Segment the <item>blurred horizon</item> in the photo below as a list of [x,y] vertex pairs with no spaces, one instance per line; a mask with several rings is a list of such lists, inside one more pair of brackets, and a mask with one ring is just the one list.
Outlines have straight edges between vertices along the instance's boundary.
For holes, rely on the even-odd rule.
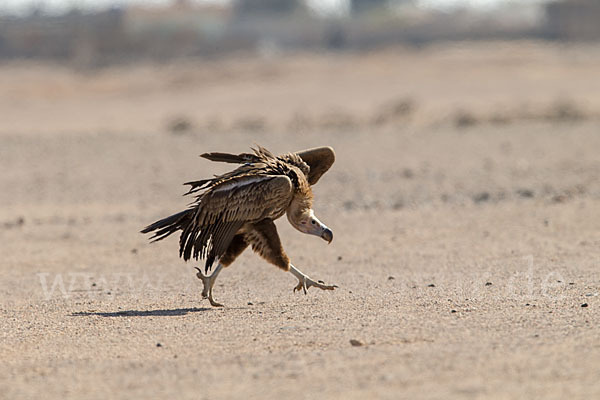
[[[53,15],[58,15],[77,10],[83,12],[96,12],[113,8],[125,8],[134,6],[153,7],[163,7],[175,4],[179,0],[38,0],[6,0],[0,4],[0,16],[24,16],[34,13],[41,13]],[[459,9],[468,9],[482,11],[489,11],[504,7],[521,6],[537,6],[557,0],[522,0],[518,2],[511,0],[390,0],[386,3],[393,6],[404,3],[410,3],[418,8],[448,11]],[[306,0],[307,5],[316,13],[322,15],[343,15],[347,13],[350,6],[351,0]],[[239,1],[236,0],[186,0],[185,3],[201,5],[230,5]]]
[[69,63],[84,68],[95,68],[109,65],[153,60],[161,62],[187,58],[214,57],[242,52],[246,54],[271,55],[297,51],[357,51],[402,45],[420,47],[440,41],[490,40],[494,41],[527,40],[574,41],[597,42],[600,38],[600,3],[592,0],[570,0],[558,1],[536,0],[515,1],[499,0],[339,0],[318,1],[312,0],[156,0],[143,2],[136,0],[104,0],[97,2],[85,0],[12,0],[2,3],[1,9],[21,12],[13,15],[0,15],[0,60],[48,60]]

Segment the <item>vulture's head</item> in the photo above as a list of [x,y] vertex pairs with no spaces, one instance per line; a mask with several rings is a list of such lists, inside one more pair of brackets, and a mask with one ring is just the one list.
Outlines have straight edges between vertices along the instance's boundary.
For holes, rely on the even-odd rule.
[[301,232],[304,233],[318,236],[330,243],[333,239],[333,232],[315,216],[313,210],[309,208],[297,209],[290,208],[287,213],[287,218],[291,225]]

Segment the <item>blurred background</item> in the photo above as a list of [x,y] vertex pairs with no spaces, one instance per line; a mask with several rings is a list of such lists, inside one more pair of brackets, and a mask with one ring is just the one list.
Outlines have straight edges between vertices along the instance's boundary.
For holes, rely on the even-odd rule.
[[[4,192],[0,199],[9,206],[21,207],[30,204],[79,204],[91,200],[110,203],[163,204],[168,210],[181,200],[161,193],[179,193],[181,183],[219,168],[197,161],[196,155],[207,150],[245,151],[255,142],[281,152],[328,144],[340,150],[340,168],[331,172],[344,194],[330,198],[333,207],[397,209],[436,202],[456,204],[521,197],[520,193],[559,199],[565,193],[597,193],[597,166],[591,149],[600,117],[600,23],[600,2],[589,0],[544,1],[540,0],[246,0],[226,1],[9,0],[0,2],[0,134],[4,186],[23,189]],[[363,185],[383,183],[377,196]],[[346,184],[350,179],[357,184],[351,192]],[[136,186],[129,176],[138,176],[141,183]],[[578,131],[585,138],[573,140]]]
[[595,148],[600,117],[600,23],[600,3],[590,0],[547,1],[539,0],[328,0],[144,1],[10,0],[0,3],[0,160],[3,187],[16,188],[0,194],[7,220],[49,206],[44,215],[69,214],[67,207],[95,203],[138,215],[139,220],[182,207],[180,183],[224,169],[198,160],[197,155],[207,150],[241,152],[257,142],[278,153],[331,144],[340,152],[323,205],[334,210],[414,210],[426,204],[461,205],[521,199],[559,200],[579,196],[600,196]]
[[0,5],[0,60],[21,59],[53,60],[91,67],[146,60],[165,61],[181,58],[222,56],[242,51],[265,55],[283,51],[367,50],[383,46],[399,45],[424,46],[441,40],[505,40],[524,39],[592,41],[600,37],[598,19],[600,4],[592,0],[342,0],[157,0],[147,1],[125,0],[5,0]]
[[138,1],[132,0],[7,0],[0,3],[0,66],[3,70],[0,131],[131,130],[171,129],[179,132],[196,128],[247,130],[296,128],[312,124],[346,126],[366,121],[381,123],[400,116],[403,122],[436,124],[449,115],[459,125],[469,125],[482,118],[500,123],[513,119],[553,117],[572,119],[590,116],[599,108],[597,79],[587,74],[597,67],[600,3],[590,0],[326,0],[171,0]]

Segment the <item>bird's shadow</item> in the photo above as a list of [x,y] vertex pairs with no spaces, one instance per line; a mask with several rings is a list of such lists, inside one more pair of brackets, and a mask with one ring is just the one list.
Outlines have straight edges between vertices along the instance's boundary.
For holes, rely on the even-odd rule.
[[202,308],[192,308],[170,309],[144,310],[125,310],[113,312],[103,312],[87,311],[75,312],[69,315],[72,316],[90,316],[113,317],[140,317],[163,316],[178,316],[187,315],[188,313],[201,312],[212,310],[214,308]]

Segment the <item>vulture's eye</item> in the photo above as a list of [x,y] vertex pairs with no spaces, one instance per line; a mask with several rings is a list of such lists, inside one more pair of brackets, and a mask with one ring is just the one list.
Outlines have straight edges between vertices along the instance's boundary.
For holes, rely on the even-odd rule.
[[312,220],[311,223],[312,224],[314,225],[316,223],[315,220]]

